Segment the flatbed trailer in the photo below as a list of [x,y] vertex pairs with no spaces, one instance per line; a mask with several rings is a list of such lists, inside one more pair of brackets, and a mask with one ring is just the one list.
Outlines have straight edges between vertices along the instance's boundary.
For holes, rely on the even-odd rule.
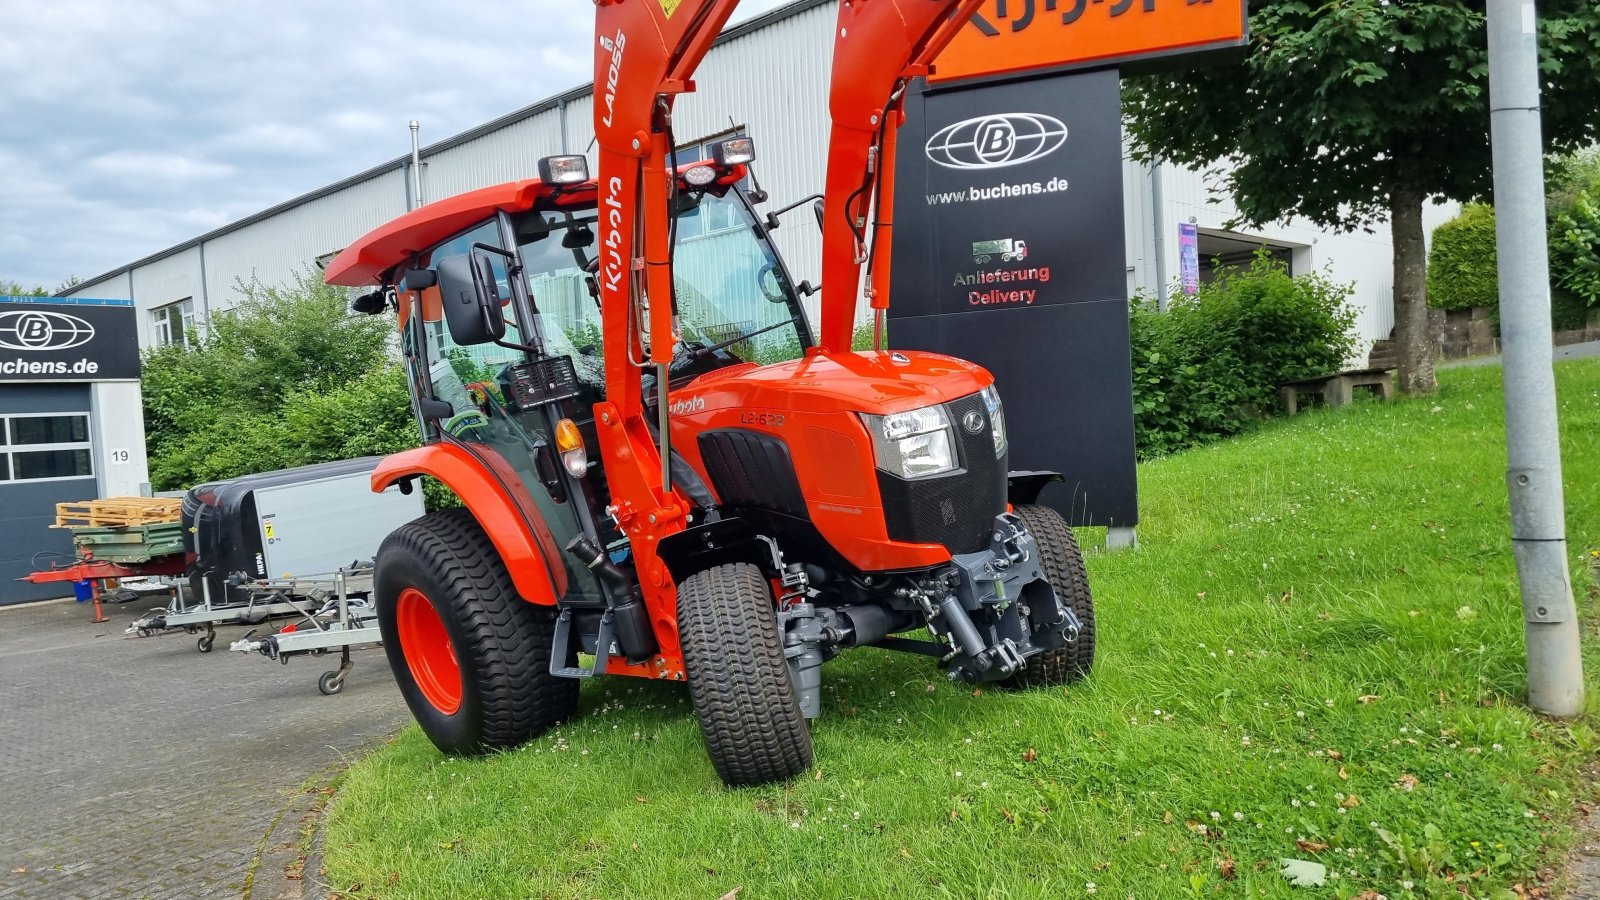
[[[227,602],[215,602],[212,596],[209,579],[198,579],[201,587],[200,603],[192,605],[185,600],[183,586],[179,585],[172,606],[155,610],[131,624],[126,633],[146,636],[181,629],[194,633],[205,630],[197,640],[198,652],[209,653],[214,647],[217,625],[258,625],[271,620],[289,617],[309,617],[317,611],[324,599],[332,596],[333,582],[330,578],[269,579],[248,582],[231,591]],[[370,592],[370,569],[366,569],[364,587],[358,593]],[[242,595],[243,599],[230,599]]]
[[372,568],[369,564],[340,570],[325,587],[318,587],[319,606],[295,622],[273,634],[257,638],[250,634],[230,644],[230,650],[240,652],[256,652],[287,665],[291,657],[302,655],[321,655],[337,648],[342,654],[339,668],[325,672],[318,680],[318,688],[325,696],[339,693],[348,674],[353,668],[351,650],[360,647],[373,647],[382,643],[374,608],[369,600],[372,587]]

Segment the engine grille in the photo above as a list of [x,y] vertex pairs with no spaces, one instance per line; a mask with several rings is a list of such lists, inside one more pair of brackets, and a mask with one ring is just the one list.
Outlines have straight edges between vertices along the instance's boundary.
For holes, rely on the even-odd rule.
[[698,446],[709,478],[723,505],[728,507],[764,509],[799,518],[808,518],[807,510],[788,448],[784,442],[771,436],[748,430],[729,429],[703,432],[698,438]]
[[[946,404],[961,468],[948,475],[909,482],[879,469],[877,475],[889,537],[896,541],[943,544],[954,554],[975,552],[989,547],[992,518],[1005,510],[1007,483],[1006,455],[995,456],[991,423],[980,394],[975,394]],[[974,411],[983,417],[984,427],[974,434],[962,427],[963,418]]]

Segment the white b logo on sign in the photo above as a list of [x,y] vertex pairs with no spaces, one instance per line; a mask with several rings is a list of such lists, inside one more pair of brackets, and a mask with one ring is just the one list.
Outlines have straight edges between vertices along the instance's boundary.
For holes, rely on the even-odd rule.
[[1039,159],[1059,149],[1067,139],[1068,129],[1064,123],[1050,116],[1033,113],[1012,113],[981,116],[957,122],[939,130],[926,142],[925,153],[929,159],[940,166],[956,169],[990,169],[1017,165]]
[[95,331],[90,323],[78,317],[58,312],[34,310],[13,310],[0,312],[0,348],[24,351],[48,351],[69,349],[83,345],[94,339]]

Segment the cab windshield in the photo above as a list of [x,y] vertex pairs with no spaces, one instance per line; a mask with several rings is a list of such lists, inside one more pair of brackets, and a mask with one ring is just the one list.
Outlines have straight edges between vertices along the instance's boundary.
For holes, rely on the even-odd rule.
[[[680,339],[674,355],[680,363],[695,355],[766,364],[798,357],[811,341],[804,314],[788,275],[739,191],[726,188],[722,194],[690,192],[680,196],[673,267]],[[574,214],[535,213],[516,225],[519,249],[550,353],[574,358],[580,379],[598,388],[603,382],[600,311],[592,268],[595,256],[593,211]]]

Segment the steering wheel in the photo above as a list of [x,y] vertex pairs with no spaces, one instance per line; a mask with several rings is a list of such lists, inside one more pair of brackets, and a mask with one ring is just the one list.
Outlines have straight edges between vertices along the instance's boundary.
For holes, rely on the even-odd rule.
[[471,429],[489,427],[490,419],[481,410],[473,409],[453,415],[441,424],[441,428],[452,435],[458,437],[465,437],[463,433]]
[[768,263],[762,267],[758,274],[758,285],[766,300],[773,303],[786,303],[789,296],[783,291],[783,278],[776,264]]

